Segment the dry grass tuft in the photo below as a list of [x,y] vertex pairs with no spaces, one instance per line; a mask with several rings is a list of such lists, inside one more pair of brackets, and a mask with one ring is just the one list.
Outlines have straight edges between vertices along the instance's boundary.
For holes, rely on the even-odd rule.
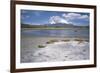
[[45,43],[50,44],[56,42],[58,42],[58,40],[54,40],[56,39],[52,40],[51,40]]
[[46,46],[42,45],[38,45],[39,48],[44,48]]

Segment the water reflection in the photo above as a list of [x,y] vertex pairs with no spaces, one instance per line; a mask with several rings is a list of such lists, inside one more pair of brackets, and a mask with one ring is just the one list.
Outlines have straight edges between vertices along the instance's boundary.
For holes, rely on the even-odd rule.
[[89,37],[89,30],[87,29],[81,29],[79,30],[73,29],[59,30],[32,30],[24,29],[26,30],[22,30],[21,33],[23,35],[37,36],[44,37],[42,36],[46,37],[50,36],[50,37],[54,36],[55,37],[73,37],[77,36],[82,37],[80,36],[85,37]]

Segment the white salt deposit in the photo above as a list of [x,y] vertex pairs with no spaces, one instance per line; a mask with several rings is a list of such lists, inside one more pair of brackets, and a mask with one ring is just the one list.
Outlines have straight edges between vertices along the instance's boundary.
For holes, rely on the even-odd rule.
[[80,44],[79,41],[71,41],[67,42],[56,42],[51,44],[47,44],[45,48],[40,48],[40,50],[39,50],[32,54],[34,55],[30,56],[30,57],[34,59],[31,61],[36,62],[44,62],[48,61],[46,62],[55,61],[61,61],[76,60],[82,60],[89,59],[89,43],[85,41],[82,41]]
[[32,50],[28,49],[24,50],[25,53],[23,53],[22,60],[22,62],[50,62],[59,61],[63,61],[78,60],[85,60],[89,59],[89,42],[83,41],[79,42],[81,41],[77,41],[71,40],[73,41],[69,41],[65,42],[67,41],[62,41],[54,42],[49,44],[45,44],[45,47],[43,48],[37,48],[39,49],[35,51],[33,47],[33,50],[31,49]]

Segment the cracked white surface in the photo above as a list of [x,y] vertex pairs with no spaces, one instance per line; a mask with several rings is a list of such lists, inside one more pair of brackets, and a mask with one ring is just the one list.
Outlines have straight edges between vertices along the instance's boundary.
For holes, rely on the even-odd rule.
[[50,62],[54,61],[52,62],[57,61],[61,61],[76,60],[84,60],[89,59],[89,42],[83,41],[82,42],[76,41],[66,41],[68,42],[58,41],[60,42],[56,42],[51,44],[45,44],[47,45],[43,48],[39,48],[39,50],[38,50],[33,53],[32,51],[28,51],[23,58],[23,62]]

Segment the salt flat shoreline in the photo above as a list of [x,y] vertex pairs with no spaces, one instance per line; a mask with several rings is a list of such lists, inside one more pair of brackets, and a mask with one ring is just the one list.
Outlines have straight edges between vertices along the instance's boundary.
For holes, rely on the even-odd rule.
[[[58,41],[58,42],[61,42],[61,43],[65,41],[66,42],[72,41],[71,43],[73,43],[73,41],[78,41],[76,43],[80,41],[82,41],[81,44],[83,43],[84,44],[85,41],[87,44],[85,44],[86,47],[85,47],[86,49],[88,48],[89,51],[89,48],[88,48],[89,47],[89,45],[87,45],[87,44],[89,44],[89,39],[88,38],[84,38],[84,37],[76,37],[76,38],[70,38],[70,37],[32,37],[32,36],[23,36],[21,37],[21,61],[22,63],[27,63],[27,62],[42,62],[42,61],[46,61],[46,58],[44,58],[44,56],[39,56],[39,53],[35,56],[34,54],[37,53],[39,51],[41,52],[41,50],[44,51],[47,53],[47,49],[49,49],[49,51],[48,51],[49,55],[46,55],[51,57],[49,59],[47,59],[47,61],[49,61],[49,59],[50,59],[51,61],[58,61],[63,59],[59,59],[58,58],[54,60],[53,59],[51,59],[52,57],[51,54],[54,54],[54,51],[55,51],[55,53],[57,53],[58,52],[59,53],[59,51],[56,51],[56,49],[53,51],[54,48],[56,46],[52,45],[52,47],[49,45],[49,48],[46,47],[43,47],[43,48],[39,47],[39,45],[41,46],[42,45],[42,46],[48,46],[47,42],[51,40],[56,40],[56,43]],[[86,54],[84,58],[86,57],[87,60],[89,58],[89,55]],[[58,55],[59,56],[58,54],[55,54],[56,57]],[[83,57],[82,58],[80,58],[80,60],[83,59]],[[66,48],[67,46],[65,47],[65,45],[63,47]],[[78,45],[75,46],[79,47]],[[60,45],[57,43],[57,45]],[[49,53],[51,51],[51,54]],[[67,59],[64,59],[64,60],[67,60]],[[53,44],[52,42],[51,44]],[[86,55],[88,56],[86,57]],[[36,56],[38,56],[37,58]],[[74,60],[74,58],[72,60]],[[63,53],[63,50],[62,53]],[[64,52],[67,53],[67,52]],[[74,48],[76,48],[74,47]],[[88,52],[88,53],[90,53]],[[62,55],[61,56],[62,57]],[[86,45],[87,45],[87,46]],[[53,47],[54,46],[54,47]],[[60,46],[59,47],[60,47]],[[52,48],[53,47],[53,48]],[[57,48],[57,47],[56,47]],[[60,49],[60,48],[59,48]],[[60,53],[61,54],[61,53]],[[65,58],[65,57],[64,57]],[[88,58],[87,57],[88,57]],[[78,58],[79,59],[79,58]],[[41,60],[40,60],[41,59]]]
[[67,40],[71,41],[72,39],[73,41],[76,40],[80,39],[78,40],[88,41],[89,43],[89,39],[85,37],[78,37],[74,38],[70,37],[41,37],[27,36],[22,36],[21,39],[21,49],[25,49],[25,48],[29,49],[32,48],[36,48],[34,49],[38,48],[37,45],[40,45],[47,44],[45,43],[51,40],[59,40],[57,41]]

